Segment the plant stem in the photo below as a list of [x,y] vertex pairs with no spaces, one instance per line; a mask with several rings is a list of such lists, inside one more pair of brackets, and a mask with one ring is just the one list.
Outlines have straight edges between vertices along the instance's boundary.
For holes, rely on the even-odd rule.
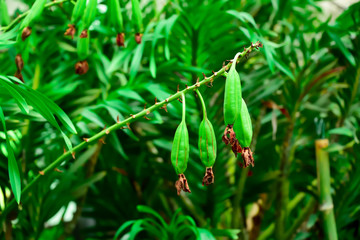
[[186,102],[184,93],[181,93],[182,101],[182,106],[183,104],[182,109],[182,122],[185,122],[186,120]]
[[[95,142],[106,135],[127,125],[142,118],[148,114],[154,111],[159,109],[165,105],[177,100],[180,96],[189,92],[194,91],[200,87],[221,77],[224,73],[227,70],[231,67],[232,63],[230,62],[224,66],[218,71],[209,77],[204,78],[203,80],[176,93],[168,98],[149,107],[135,114],[120,122],[118,122],[94,135],[94,136],[79,144],[73,148],[72,153],[68,151],[63,154],[44,169],[42,172],[45,175],[52,171],[62,163],[66,160],[70,159],[73,153],[78,152],[83,149],[90,144]],[[240,55],[238,59],[238,62],[242,60],[246,55],[262,45],[259,41],[258,43],[253,44],[244,50]],[[29,182],[22,191],[22,196],[28,193],[32,187],[34,185],[40,180],[42,175],[38,174],[36,177]],[[15,200],[11,200],[0,216],[0,223],[4,220],[5,216],[16,206]]]
[[324,230],[325,239],[332,240],[338,240],[337,234],[336,225],[333,208],[333,203],[331,195],[330,170],[329,159],[329,155],[326,149],[329,144],[329,139],[319,139],[315,141],[316,154],[318,183],[319,197],[319,202],[320,204],[319,209],[322,213],[322,218]]
[[[0,28],[0,32],[1,31],[5,32],[12,28],[15,24],[27,15],[28,15],[31,10],[32,9],[30,9],[25,12],[19,15],[8,25],[4,27]],[[68,1],[70,0],[59,0],[57,1],[53,1],[46,4],[45,3],[45,8],[50,7],[55,5],[60,4],[64,2]]]
[[[236,193],[232,204],[233,208],[232,221],[232,227],[234,228],[238,228],[242,229],[240,234],[242,238],[243,239],[247,239],[247,233],[246,229],[244,225],[244,216],[242,215],[241,208],[241,200],[242,200],[248,173],[249,172],[249,168],[243,168],[240,175],[240,179],[238,183]],[[251,148],[255,153],[257,138],[261,128],[261,121],[264,116],[266,113],[266,107],[263,106],[260,111],[259,115],[257,119],[254,128],[253,139],[252,141]]]
[[295,104],[294,108],[292,112],[284,139],[281,150],[280,163],[280,174],[279,179],[277,185],[277,194],[276,198],[277,200],[276,204],[275,235],[276,240],[282,240],[284,236],[286,226],[287,210],[287,206],[289,199],[289,184],[288,179],[290,164],[292,160],[295,149],[293,147],[291,143],[294,127],[296,120],[296,114],[298,110],[300,105],[299,99]]
[[196,93],[197,93],[200,99],[202,106],[203,114],[203,118],[204,120],[208,118],[207,117],[206,106],[202,96],[199,90],[197,89],[196,88]]

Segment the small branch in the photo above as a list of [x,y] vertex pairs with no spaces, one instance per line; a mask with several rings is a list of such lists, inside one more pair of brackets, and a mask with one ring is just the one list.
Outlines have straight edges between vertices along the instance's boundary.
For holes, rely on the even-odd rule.
[[[25,12],[19,15],[8,25],[4,27],[0,28],[0,32],[1,31],[5,32],[12,28],[15,24],[27,15],[28,15],[31,10],[32,9],[30,9]],[[49,7],[69,1],[70,0],[60,0],[56,1],[50,2],[46,4],[45,3],[45,8]]]
[[[70,159],[75,152],[78,152],[83,149],[87,146],[95,142],[101,138],[112,132],[116,130],[121,129],[125,126],[127,126],[131,123],[141,119],[148,114],[159,109],[165,105],[177,100],[181,95],[189,92],[194,91],[200,87],[209,83],[219,78],[224,74],[225,70],[229,69],[232,64],[230,61],[229,63],[209,77],[205,78],[201,81],[178,92],[168,98],[149,107],[137,113],[132,115],[126,119],[120,122],[118,122],[109,127],[104,129],[92,137],[74,147],[72,152],[68,151],[55,160],[42,171],[45,175],[51,172],[63,162],[68,159]],[[255,49],[257,49],[263,45],[259,41],[244,50],[239,56],[237,62],[239,62],[246,56]],[[0,217],[0,224],[4,218],[8,213],[11,210],[17,205],[14,199],[6,206]],[[39,181],[42,175],[38,174],[22,191],[22,197],[30,191],[31,187]]]

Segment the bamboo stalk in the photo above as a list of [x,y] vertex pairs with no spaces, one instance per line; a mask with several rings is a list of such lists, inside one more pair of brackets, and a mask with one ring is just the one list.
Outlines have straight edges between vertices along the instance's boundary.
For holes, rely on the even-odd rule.
[[[75,156],[75,153],[83,149],[87,146],[97,141],[101,138],[112,132],[122,128],[127,125],[144,117],[148,114],[161,108],[174,101],[177,101],[180,96],[189,92],[194,91],[200,87],[214,81],[224,75],[225,71],[231,67],[232,63],[233,62],[229,62],[228,64],[222,67],[219,71],[215,72],[209,77],[205,77],[202,81],[198,82],[191,86],[188,86],[184,89],[174,94],[168,98],[160,102],[157,102],[151,106],[127,118],[122,121],[120,121],[101,131],[85,141],[79,144],[72,149],[72,152],[68,151],[63,154],[55,160],[49,165],[40,173],[27,184],[23,189],[21,195],[25,196],[37,182],[41,179],[42,175],[45,175],[51,172],[63,162],[69,159],[73,156]],[[263,45],[259,42],[256,43],[243,50],[236,61],[239,62],[246,56],[255,49],[257,49]],[[0,223],[4,220],[6,215],[17,205],[13,198],[6,207],[0,216]]]
[[333,208],[334,207],[331,195],[331,185],[330,181],[331,179],[330,174],[329,155],[326,149],[329,144],[329,139],[319,139],[315,141],[316,154],[317,170],[318,185],[319,197],[319,202],[320,204],[319,209],[321,212],[325,238],[329,240],[338,240],[336,225]]

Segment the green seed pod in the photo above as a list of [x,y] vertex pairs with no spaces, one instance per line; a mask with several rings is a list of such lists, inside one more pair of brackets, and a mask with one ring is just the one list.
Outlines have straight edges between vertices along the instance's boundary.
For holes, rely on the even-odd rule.
[[1,18],[1,25],[5,26],[9,24],[10,22],[10,18],[8,12],[7,6],[5,2],[5,0],[0,0]]
[[216,157],[217,147],[214,129],[210,121],[206,118],[201,122],[199,130],[199,144],[198,142],[200,153],[200,157],[203,164],[207,167],[211,167],[214,165]]
[[186,111],[185,97],[183,93],[182,95],[183,103],[183,107],[182,120],[177,129],[175,133],[172,149],[171,154],[171,160],[177,174],[181,174],[185,172],[187,165],[189,157],[189,137],[185,119]]
[[77,0],[72,12],[71,21],[74,24],[78,22],[84,14],[84,13],[86,6],[86,0]]
[[189,157],[189,137],[188,132],[185,121],[182,121],[179,125],[175,133],[172,149],[171,154],[171,158],[172,164],[177,174],[179,174],[184,173],[187,167],[187,165]]
[[236,70],[236,61],[240,53],[238,53],[233,60],[233,63],[229,71],[227,76],[225,85],[224,102],[224,116],[225,124],[228,125],[233,125],[238,115],[241,110],[241,100],[242,96],[241,91],[241,84],[239,75]]
[[46,1],[47,0],[36,0],[29,11],[29,14],[25,17],[20,26],[21,31],[26,27],[30,25],[38,16],[40,16],[44,8]]
[[79,59],[82,60],[86,59],[89,53],[89,44],[90,38],[89,31],[85,29],[86,30],[83,30],[78,38],[77,43],[77,51]]
[[142,21],[141,10],[139,2],[139,0],[132,0],[132,20],[135,31],[135,39],[138,44],[140,44],[142,35],[143,27]]
[[217,146],[215,134],[213,127],[211,123],[208,119],[207,116],[205,103],[199,91],[196,90],[201,102],[203,110],[203,119],[200,125],[199,130],[199,138],[198,147],[199,145],[200,158],[202,162],[206,167],[206,171],[202,183],[208,185],[214,182],[214,175],[212,170],[212,166],[214,165],[216,158],[217,150]]
[[122,17],[120,4],[119,0],[110,0],[109,8],[110,14],[110,19],[111,23],[115,29],[117,33],[121,33],[124,31],[123,24],[123,19]]
[[242,104],[241,111],[238,117],[235,122],[234,127],[234,131],[237,139],[242,147],[250,147],[251,142],[253,133],[251,119],[248,110],[247,106],[244,100],[242,98]]
[[97,0],[89,0],[89,2],[87,6],[86,7],[84,14],[82,18],[82,23],[84,28],[87,29],[89,28],[91,24],[94,20],[97,12]]

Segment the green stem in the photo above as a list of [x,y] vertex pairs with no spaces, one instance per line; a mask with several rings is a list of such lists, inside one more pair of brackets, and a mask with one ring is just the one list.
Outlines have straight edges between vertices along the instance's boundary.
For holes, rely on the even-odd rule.
[[206,106],[202,96],[199,90],[197,89],[196,88],[196,93],[197,93],[200,99],[202,105],[203,115],[203,119],[205,120],[207,119],[207,115]]
[[[4,27],[0,28],[0,32],[1,31],[5,32],[12,28],[15,24],[23,18],[30,13],[31,9],[30,9],[25,12],[19,15],[8,25]],[[57,1],[53,1],[46,4],[45,3],[45,8],[50,7],[55,5],[60,4],[64,2],[68,1],[70,0],[59,0]]]
[[[116,123],[94,135],[94,136],[79,144],[73,148],[73,153],[78,152],[83,149],[87,146],[95,142],[104,136],[129,124],[142,118],[148,114],[176,100],[181,96],[191,91],[194,91],[201,86],[205,85],[219,78],[223,75],[225,71],[231,67],[232,63],[230,61],[229,63],[209,77],[204,78],[203,80],[176,93],[168,98],[149,107],[127,118],[120,122]],[[63,162],[71,158],[72,153],[68,151],[63,154],[55,160],[42,171],[42,174],[47,174],[51,172]],[[38,174],[27,186],[22,190],[22,196],[25,196],[36,183],[41,179],[42,175]],[[16,206],[15,200],[11,200],[2,213],[0,217],[0,223],[4,220],[5,216]],[[241,53],[239,57],[238,62],[254,49],[259,47],[261,43],[259,42],[247,48]]]
[[186,102],[184,93],[181,93],[182,101],[182,122],[185,122],[186,120]]
[[307,204],[301,211],[299,216],[295,220],[293,224],[290,228],[285,234],[284,240],[285,239],[292,239],[295,233],[305,220],[308,219],[311,214],[314,210],[317,203],[318,202],[314,199],[316,198],[311,198]]
[[338,240],[337,234],[337,230],[336,225],[333,208],[333,203],[331,195],[331,185],[330,181],[331,179],[330,175],[329,154],[326,150],[329,144],[329,139],[318,139],[315,143],[316,150],[317,172],[318,181],[319,197],[319,201],[320,205],[319,208],[322,213],[322,218],[324,230],[325,239],[332,240]]

